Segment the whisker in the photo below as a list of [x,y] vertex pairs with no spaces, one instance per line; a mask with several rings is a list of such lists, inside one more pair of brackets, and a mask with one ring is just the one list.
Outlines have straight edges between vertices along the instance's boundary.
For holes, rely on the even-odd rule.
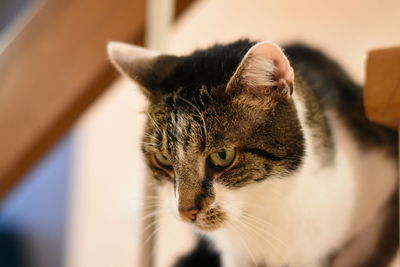
[[161,198],[157,195],[151,196],[149,195],[145,195],[147,196],[142,196],[138,198],[144,199],[148,199],[152,200],[153,199],[158,200]]
[[[280,239],[276,237],[270,232],[269,232],[264,229],[245,220],[242,220],[241,223],[244,223],[253,230],[253,231],[259,235],[261,233],[265,234],[266,235],[274,240],[286,251],[287,251],[288,246]],[[285,258],[281,251],[274,243],[267,239],[263,239],[263,241],[268,243],[269,245],[282,260],[286,259]]]
[[146,137],[153,139],[158,142],[160,141],[159,138],[156,137],[152,135],[146,133],[142,134]]
[[141,221],[143,221],[152,217],[155,217],[156,218],[155,214],[156,215],[160,215],[160,211],[153,211],[155,212],[150,212],[152,213],[147,214],[141,218],[140,217]]
[[[238,209],[238,208],[227,203],[225,203],[225,206],[230,206],[231,209],[236,209],[241,213],[240,216],[241,219],[231,218],[234,221],[239,224],[244,225],[247,229],[248,227],[252,230],[254,234],[258,234],[256,239],[260,237],[260,233],[265,234],[266,236],[271,238],[280,244],[284,250],[288,248],[287,244],[279,238],[272,233],[278,232],[282,235],[286,235],[288,239],[289,236],[270,222],[266,221],[247,213],[246,211],[242,211]],[[276,252],[281,251],[272,244],[271,240],[265,240]],[[273,229],[273,231],[267,231],[265,228],[266,224],[268,227]],[[284,255],[280,252],[279,255],[284,260]]]
[[[143,243],[142,246],[144,246],[160,231],[163,226],[161,225],[160,225],[154,229],[149,235]],[[154,257],[155,247],[156,247],[154,243],[151,247],[150,256],[148,257],[146,266],[150,266],[150,263]]]
[[155,216],[153,221],[152,221],[145,227],[144,228],[142,231],[143,234],[145,232],[158,223],[158,220]]
[[159,225],[148,237],[144,242],[143,245],[145,245],[153,236],[154,238],[154,235],[160,231],[162,227],[162,225]]
[[143,142],[143,145],[148,146],[159,147],[160,145],[160,144],[148,142]]
[[258,266],[256,262],[255,258],[244,239],[243,239],[241,235],[242,233],[239,229],[234,226],[234,224],[230,223],[229,225],[235,230],[238,232],[238,236],[241,240],[243,245],[244,245],[248,252],[252,261],[253,262],[255,267],[259,267]]
[[[276,229],[273,230],[276,231],[277,229],[273,223],[263,220],[259,219],[261,218],[254,217],[249,214],[244,214],[244,217],[253,221],[253,223],[258,224],[259,228],[259,230],[266,234],[278,242],[285,248],[287,248],[287,245],[281,240],[272,234],[272,232],[270,232],[263,228],[261,228],[266,226],[264,224],[271,226]],[[283,231],[279,229],[279,231],[282,235],[284,233]]]
[[[242,225],[249,230],[252,230],[252,233],[254,233],[250,235],[256,238],[254,239],[260,239],[260,238],[264,241],[262,242],[267,242],[267,243],[271,250],[272,248],[276,254],[277,255],[283,260],[285,260],[285,259],[279,249],[279,248],[274,245],[270,240],[266,239],[265,239],[261,236],[260,235],[260,231],[258,230],[262,230],[261,229],[252,224],[245,220],[237,220],[236,222]],[[267,233],[265,234],[269,235],[269,233],[262,231],[261,232]],[[250,234],[247,230],[246,232]],[[276,240],[279,241],[281,240]]]
[[158,203],[149,203],[151,204],[147,204],[141,207],[142,210],[154,209],[155,208],[160,207],[162,206]]
[[158,125],[155,120],[150,114],[149,112],[146,112],[147,115],[153,125],[158,131],[160,133],[162,133],[162,130],[161,129]]

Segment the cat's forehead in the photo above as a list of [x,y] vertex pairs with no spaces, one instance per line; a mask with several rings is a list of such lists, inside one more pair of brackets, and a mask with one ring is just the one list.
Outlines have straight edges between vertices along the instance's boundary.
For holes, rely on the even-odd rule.
[[208,88],[204,86],[198,88],[190,88],[182,87],[172,93],[164,95],[164,96],[150,103],[148,110],[151,113],[156,113],[160,119],[164,120],[169,117],[183,117],[184,115],[187,117],[193,116],[191,117],[201,116],[206,113],[216,109],[219,106],[228,104],[226,103],[228,102],[219,96],[223,88]]
[[148,115],[158,122],[163,128],[167,129],[174,134],[177,130],[182,134],[192,133],[193,135],[191,128],[205,128],[208,124],[208,128],[213,122],[213,119],[217,117],[223,117],[225,112],[220,112],[218,106],[220,106],[217,100],[213,99],[210,93],[203,88],[202,93],[198,92],[187,92],[187,90],[181,90],[180,91],[165,97],[159,101],[150,105],[148,111]]
[[220,99],[217,94],[213,94],[209,91],[198,95],[198,98],[184,98],[184,94],[164,99],[164,101],[154,104],[149,107],[149,117],[148,126],[155,132],[159,132],[159,128],[165,130],[165,134],[159,135],[161,139],[165,139],[173,145],[181,142],[185,146],[201,147],[203,150],[208,148],[217,149],[232,146],[236,146],[249,137],[260,124],[264,123],[266,110],[256,110],[240,106],[230,102],[226,99]]

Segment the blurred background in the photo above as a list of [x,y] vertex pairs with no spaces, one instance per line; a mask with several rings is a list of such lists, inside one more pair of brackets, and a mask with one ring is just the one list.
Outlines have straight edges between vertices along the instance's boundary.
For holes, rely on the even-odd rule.
[[[369,50],[400,45],[400,1],[346,0],[325,1],[309,0],[296,1],[250,0],[164,0],[0,0],[0,266],[13,267],[77,267],[140,266],[139,257],[144,245],[141,240],[143,229],[141,208],[146,175],[139,148],[144,118],[139,112],[147,105],[134,84],[118,75],[108,62],[105,48],[107,41],[116,40],[143,45],[169,53],[182,54],[219,42],[223,43],[246,37],[258,40],[271,40],[280,44],[300,41],[323,50],[341,64],[357,82],[364,83],[366,54]],[[193,245],[193,238],[187,227],[179,222],[171,224],[167,214],[162,214],[163,227],[158,233],[151,250],[156,256],[154,266],[168,266]],[[168,246],[173,238],[175,246]]]

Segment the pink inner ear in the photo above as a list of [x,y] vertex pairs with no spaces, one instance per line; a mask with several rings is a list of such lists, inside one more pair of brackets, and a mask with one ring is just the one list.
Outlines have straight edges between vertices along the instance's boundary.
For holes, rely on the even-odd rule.
[[256,56],[264,58],[267,60],[273,60],[276,65],[277,70],[279,78],[283,79],[287,82],[290,87],[293,87],[294,81],[294,72],[287,58],[279,46],[271,42],[262,42],[257,44],[251,49],[251,53]]

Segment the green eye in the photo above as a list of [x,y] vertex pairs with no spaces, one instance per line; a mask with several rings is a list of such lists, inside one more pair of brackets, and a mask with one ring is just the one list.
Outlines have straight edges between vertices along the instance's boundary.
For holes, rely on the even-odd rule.
[[158,163],[162,165],[163,166],[172,166],[172,162],[166,157],[160,153],[155,153],[155,157]]
[[210,155],[210,159],[212,163],[216,166],[221,167],[225,167],[229,165],[233,160],[235,156],[235,151],[231,149],[225,149],[218,152],[213,153]]

